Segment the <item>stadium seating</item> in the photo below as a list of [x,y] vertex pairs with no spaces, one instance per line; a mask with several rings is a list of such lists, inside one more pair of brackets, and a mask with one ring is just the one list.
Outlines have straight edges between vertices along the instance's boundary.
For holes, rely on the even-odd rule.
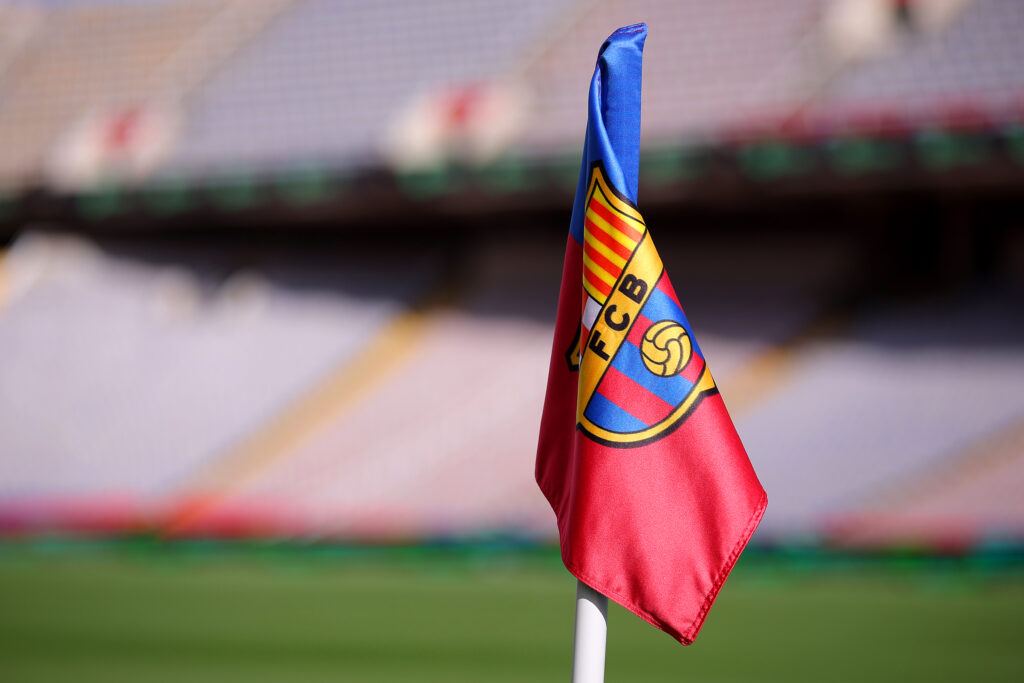
[[[270,191],[277,248],[249,242],[244,211],[224,234],[205,235],[205,223],[176,225],[149,239],[120,224],[133,239],[68,237],[27,224],[0,260],[0,529],[157,530],[181,535],[267,535],[391,539],[506,533],[551,539],[554,519],[531,477],[566,227],[549,212],[519,235],[520,214],[490,208],[488,193],[403,205],[429,207],[414,228],[357,224],[341,198],[322,213],[349,221],[321,245],[290,233],[288,205]],[[936,31],[898,30],[885,50],[843,63],[826,63],[823,27],[835,4],[827,0],[645,0],[568,0],[397,2],[170,0],[165,2],[93,3],[84,0],[0,8],[0,215],[18,192],[48,208],[70,206],[101,186],[55,187],[54,153],[82,118],[105,108],[166,103],[182,116],[167,154],[135,181],[176,180],[193,198],[222,174],[237,174],[254,196],[264,189],[255,180],[298,168],[367,171],[367,178],[391,192],[407,178],[386,173],[385,142],[394,123],[425,95],[505,80],[529,86],[527,115],[507,154],[577,160],[586,118],[585,95],[596,48],[612,27],[646,20],[643,142],[672,152],[687,142],[721,143],[716,152],[737,158],[748,127],[771,139],[799,119],[827,137],[863,115],[896,117],[909,135],[960,122],[1005,125],[1015,136],[998,161],[1012,172],[1024,149],[1018,123],[1024,88],[1024,3],[1008,0],[967,1]],[[865,265],[879,244],[825,223],[789,230],[799,211],[730,232],[699,210],[681,230],[671,222],[677,186],[664,184],[655,239],[769,497],[760,539],[824,536],[855,544],[1024,534],[1024,515],[1015,494],[1023,473],[1020,420],[1024,417],[1024,334],[1011,282],[912,299],[891,298]],[[458,212],[462,223],[447,243],[426,247],[442,219]],[[785,192],[757,187],[745,195],[747,216]],[[853,182],[835,204],[841,212],[864,197]],[[978,239],[997,242],[1012,229],[999,222]],[[222,206],[206,206],[210,226],[229,212]],[[1021,262],[1019,237],[1016,251],[990,257]],[[167,239],[174,234],[210,237],[186,243]],[[889,210],[882,200],[864,214],[875,217]],[[988,218],[966,207],[965,222]]]
[[304,259],[301,269],[271,262],[235,270],[230,260],[183,261],[172,252],[149,251],[141,257],[110,253],[76,240],[29,235],[18,241],[4,261],[5,301],[0,320],[0,345],[16,358],[0,383],[0,421],[4,435],[0,474],[0,498],[27,510],[35,500],[121,498],[139,506],[141,515],[168,492],[177,492],[193,472],[243,438],[319,381],[396,313],[409,305],[437,274],[438,262],[429,255],[398,263],[357,254],[328,262]]
[[997,545],[1015,540],[1024,522],[1024,508],[1017,493],[1024,482],[1024,425],[1018,420],[998,425],[991,434],[977,440],[968,447],[938,462],[931,463],[909,481],[897,481],[876,494],[860,509],[838,517],[833,524],[830,535],[844,543],[865,546],[912,544],[923,539],[931,539],[947,548],[956,549],[979,543]]
[[[1012,301],[964,300],[881,306],[856,316],[841,336],[820,341],[803,350],[802,359],[775,395],[766,398],[739,421],[740,432],[768,491],[776,491],[761,530],[766,536],[799,533],[820,533],[841,518],[870,510],[883,493],[910,491],[933,470],[1024,414],[1024,391],[1019,380],[1024,369],[1024,355],[1014,340],[1020,338],[1022,324]],[[1016,511],[1018,502],[999,494],[998,485],[989,492],[985,508]],[[975,494],[978,504],[987,496]]]
[[[558,249],[506,245],[474,253],[466,282],[448,302],[426,311],[424,325],[404,330],[399,346],[411,350],[396,368],[390,364],[395,345],[383,336],[369,336],[357,363],[369,363],[376,382],[350,384],[353,400],[326,407],[328,419],[248,470],[244,462],[236,465],[229,486],[210,489],[215,501],[185,516],[175,528],[179,533],[251,533],[253,528],[354,537],[393,538],[507,531],[550,537],[554,522],[532,478],[532,465],[551,343],[550,322],[560,273]],[[201,478],[194,483],[201,492],[208,483]],[[277,511],[271,518],[253,511]]]
[[[406,0],[395,3],[338,2],[311,0],[299,3],[196,94],[185,142],[169,163],[169,172],[200,173],[239,166],[278,169],[299,164],[355,165],[378,162],[388,126],[417,95],[435,87],[482,81],[499,76],[513,68],[520,53],[544,36],[545,25],[564,11],[569,2],[537,0],[510,4],[464,0],[424,3]],[[389,38],[382,41],[379,28],[386,26]]]
[[[443,90],[504,81],[524,84],[528,97],[509,152],[524,155],[559,156],[577,148],[585,113],[581,102],[595,49],[611,27],[644,20],[651,26],[645,59],[644,142],[648,146],[708,139],[752,129],[778,131],[798,120],[814,120],[826,133],[874,116],[902,117],[913,128],[957,118],[1016,121],[1020,112],[1020,31],[1024,13],[1014,0],[978,0],[964,4],[947,25],[932,31],[901,32],[887,50],[830,67],[824,24],[832,4],[827,0],[785,0],[768,6],[748,0],[703,2],[542,0],[511,4],[457,0],[426,4],[267,0],[248,2],[181,0],[175,2],[98,4],[75,2],[13,16],[0,40],[0,143],[0,186],[19,187],[48,182],[46,167],[67,131],[90,110],[115,105],[172,105],[184,111],[179,134],[153,173],[196,180],[224,172],[271,173],[296,167],[366,168],[386,164],[391,129],[418,99]],[[388,40],[379,39],[380,26],[388,26]]]
[[534,124],[524,136],[523,145],[535,153],[544,153],[579,138],[587,117],[583,99],[593,67],[594,49],[608,33],[608,26],[628,25],[643,20],[650,26],[645,53],[643,116],[645,145],[718,133],[724,128],[748,123],[756,115],[774,114],[801,104],[807,97],[805,51],[809,36],[815,30],[814,15],[824,3],[820,0],[788,0],[768,4],[729,0],[710,4],[698,2],[605,2],[592,5],[567,34],[558,38],[530,68],[538,93]]
[[[561,250],[557,243],[490,241],[467,253],[458,282],[450,282],[442,258],[403,251],[356,250],[345,257],[302,254],[250,257],[241,271],[224,254],[92,246],[77,240],[29,234],[3,260],[5,302],[0,312],[0,344],[17,358],[0,385],[0,525],[7,529],[71,528],[105,532],[143,527],[184,535],[275,535],[380,539],[509,532],[550,539],[553,519],[532,479],[532,457],[544,388]],[[1005,491],[1020,470],[1020,443],[1013,426],[1024,414],[1024,356],[1012,301],[976,297],[870,304],[852,310],[833,310],[852,274],[846,250],[833,245],[748,243],[715,267],[720,245],[678,240],[665,232],[663,252],[734,420],[772,499],[759,536],[763,540],[823,534],[858,542],[888,542],[903,538],[977,538],[1000,528],[1014,534],[1022,522],[1016,498]],[[785,259],[816,268],[785,268]]]
[[80,116],[99,106],[116,103],[150,101],[171,85],[159,77],[163,65],[205,24],[213,18],[222,3],[193,1],[176,3],[135,3],[128,5],[77,5],[60,8],[46,15],[0,78],[0,146],[5,150],[0,159],[0,183],[10,186],[41,182],[47,159],[57,141]]
[[854,108],[876,107],[894,110],[908,120],[926,121],[953,117],[986,115],[992,120],[1017,115],[1024,86],[1024,75],[1018,67],[1024,60],[1024,49],[1019,38],[1024,22],[1024,8],[1011,0],[978,0],[970,3],[942,30],[935,34],[905,36],[888,52],[880,57],[851,67],[837,78],[825,99],[825,105]]

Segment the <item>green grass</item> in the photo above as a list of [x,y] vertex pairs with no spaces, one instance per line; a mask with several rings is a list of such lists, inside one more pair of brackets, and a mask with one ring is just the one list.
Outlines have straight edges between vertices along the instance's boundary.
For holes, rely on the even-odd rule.
[[[61,552],[0,548],[0,681],[18,681],[563,681],[568,680],[574,587],[567,574],[551,560],[453,560],[430,556],[397,560],[342,557],[265,557],[258,554],[194,555],[177,553]],[[742,562],[721,595],[695,645],[686,648],[617,606],[611,610],[607,675],[608,681],[699,681],[703,683],[770,681],[1024,681],[1024,581],[1019,576],[963,575],[955,570],[802,570]]]

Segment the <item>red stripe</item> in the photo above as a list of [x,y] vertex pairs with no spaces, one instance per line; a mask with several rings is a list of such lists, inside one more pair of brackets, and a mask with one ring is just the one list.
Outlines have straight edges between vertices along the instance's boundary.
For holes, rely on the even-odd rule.
[[673,406],[634,381],[629,377],[610,365],[597,389],[600,394],[627,412],[649,425],[655,424],[666,418],[673,411]]
[[679,374],[692,383],[696,383],[705,365],[704,361],[701,356],[694,352],[691,355],[690,361],[688,363]]
[[589,267],[584,264],[584,276],[588,283],[597,290],[607,296],[611,294],[611,286],[599,278]]
[[594,249],[590,245],[585,243],[584,246],[584,252],[594,263],[602,268],[611,275],[616,278],[621,274],[621,269],[601,254]]
[[592,221],[589,217],[585,217],[585,225],[590,234],[607,247],[623,258],[628,259],[632,253],[630,249],[616,240],[602,228]]
[[627,341],[640,349],[642,343],[643,337],[647,330],[653,323],[645,316],[641,314],[637,314],[636,319],[627,337]]
[[667,274],[663,273],[656,286],[660,290],[674,301],[682,309],[681,305]]
[[589,208],[603,218],[606,222],[620,230],[627,236],[636,241],[640,240],[642,233],[637,230],[622,219],[614,214],[596,199],[591,199]]

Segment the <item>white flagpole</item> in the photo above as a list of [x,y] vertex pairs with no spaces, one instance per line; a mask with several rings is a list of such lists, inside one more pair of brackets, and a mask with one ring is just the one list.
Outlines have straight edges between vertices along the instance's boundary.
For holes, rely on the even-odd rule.
[[607,598],[578,579],[577,584],[573,654],[572,683],[603,683],[604,679],[607,626]]

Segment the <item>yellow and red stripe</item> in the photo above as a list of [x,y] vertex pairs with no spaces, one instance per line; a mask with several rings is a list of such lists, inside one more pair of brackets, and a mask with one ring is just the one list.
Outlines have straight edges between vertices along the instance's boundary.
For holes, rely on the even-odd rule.
[[606,301],[622,271],[643,235],[645,228],[643,223],[617,209],[608,199],[599,183],[595,183],[587,208],[584,221],[583,281],[585,291],[602,305]]

